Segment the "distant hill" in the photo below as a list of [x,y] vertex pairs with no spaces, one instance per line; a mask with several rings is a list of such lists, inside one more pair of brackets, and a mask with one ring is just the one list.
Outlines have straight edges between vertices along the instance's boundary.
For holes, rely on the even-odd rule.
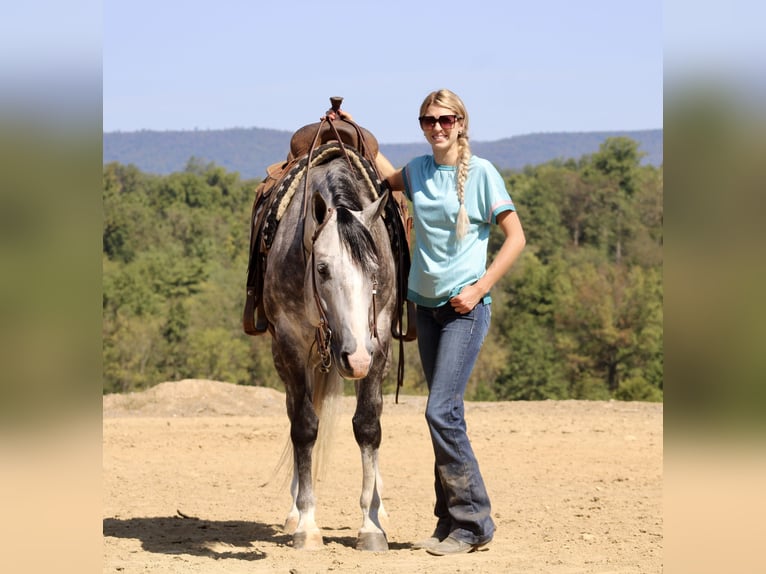
[[[133,164],[144,172],[162,175],[184,170],[190,158],[194,157],[206,162],[213,162],[229,171],[238,171],[243,179],[264,177],[266,167],[285,158],[292,132],[257,128],[234,128],[221,130],[111,132],[103,135],[103,163]],[[471,141],[473,153],[491,161],[500,169],[520,169],[527,165],[537,165],[555,159],[578,159],[584,155],[596,152],[603,141],[608,137],[625,136],[638,142],[640,151],[645,152],[644,163],[659,166],[663,160],[663,130],[654,130],[564,133],[546,133],[517,136],[489,142]],[[429,153],[431,147],[424,142],[408,144],[381,144],[381,151],[398,167],[415,156]]]

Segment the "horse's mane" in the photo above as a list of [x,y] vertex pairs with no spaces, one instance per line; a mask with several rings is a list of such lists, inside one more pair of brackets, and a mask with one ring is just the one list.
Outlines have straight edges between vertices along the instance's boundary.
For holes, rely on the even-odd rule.
[[332,193],[332,201],[337,210],[338,229],[342,244],[347,248],[353,260],[359,264],[364,272],[371,273],[378,256],[378,251],[370,230],[361,223],[349,210],[360,211],[364,208],[359,193],[367,193],[367,191],[361,191],[359,187],[363,180],[355,178],[343,161],[337,161],[337,169],[329,169],[326,173],[324,184]]

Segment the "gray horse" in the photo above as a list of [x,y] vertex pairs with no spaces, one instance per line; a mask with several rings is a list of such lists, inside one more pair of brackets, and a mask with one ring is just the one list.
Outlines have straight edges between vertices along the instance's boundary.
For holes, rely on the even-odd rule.
[[343,379],[355,380],[356,408],[353,418],[354,435],[361,451],[363,477],[360,501],[363,518],[356,545],[358,549],[377,551],[389,549],[382,522],[386,517],[381,494],[382,483],[378,466],[378,451],[381,440],[382,381],[389,368],[391,329],[396,303],[396,268],[383,216],[388,194],[379,194],[379,182],[368,161],[351,147],[344,150],[335,143],[318,147],[290,181],[291,193],[285,193],[265,270],[263,299],[266,316],[273,327],[272,351],[275,367],[285,385],[293,457],[292,506],[285,525],[293,534],[293,547],[307,549],[322,548],[323,540],[315,519],[312,460],[320,446],[322,425],[328,425],[329,400],[343,392]]

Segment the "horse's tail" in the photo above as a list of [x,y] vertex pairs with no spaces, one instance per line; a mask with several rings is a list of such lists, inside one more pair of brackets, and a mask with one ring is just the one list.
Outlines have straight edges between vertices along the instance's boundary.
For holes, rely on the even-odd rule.
[[331,454],[332,447],[342,409],[342,401],[344,382],[335,369],[330,369],[328,373],[316,372],[313,384],[313,405],[319,420],[318,434],[313,453],[313,471],[314,480],[323,477]]
[[[319,420],[318,434],[313,451],[313,470],[312,475],[315,486],[317,480],[328,467],[328,463],[331,453],[331,446],[334,442],[334,438],[342,408],[343,380],[333,368],[329,373],[318,372],[311,383],[313,390],[313,405]],[[291,440],[289,434],[279,460],[271,476],[263,486],[273,483],[278,482],[283,490],[288,486],[292,476],[294,458]]]

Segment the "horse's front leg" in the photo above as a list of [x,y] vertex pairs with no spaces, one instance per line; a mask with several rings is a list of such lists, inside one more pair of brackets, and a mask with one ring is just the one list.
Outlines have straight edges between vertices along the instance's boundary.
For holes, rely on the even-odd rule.
[[294,524],[293,545],[296,549],[314,550],[322,548],[324,544],[321,532],[315,521],[315,511],[316,503],[313,491],[312,476],[312,451],[316,440],[318,428],[318,419],[310,400],[304,396],[297,401],[291,420],[291,439],[293,446],[294,458],[293,479],[291,487],[291,492],[293,499],[293,505],[286,523],[286,529],[292,530]]
[[378,465],[378,454],[382,434],[380,422],[380,416],[382,409],[382,400],[380,384],[373,382],[368,378],[357,382],[357,405],[353,420],[353,427],[356,440],[360,447],[363,473],[362,490],[360,499],[363,521],[358,534],[356,548],[360,550],[377,551],[389,550],[383,523],[388,522],[382,499],[382,482]]
[[297,506],[298,486],[299,480],[298,482],[297,464],[295,458],[295,454],[293,451],[293,471],[290,490],[292,505],[284,524],[284,531],[292,535],[297,529],[300,517],[300,513]]

